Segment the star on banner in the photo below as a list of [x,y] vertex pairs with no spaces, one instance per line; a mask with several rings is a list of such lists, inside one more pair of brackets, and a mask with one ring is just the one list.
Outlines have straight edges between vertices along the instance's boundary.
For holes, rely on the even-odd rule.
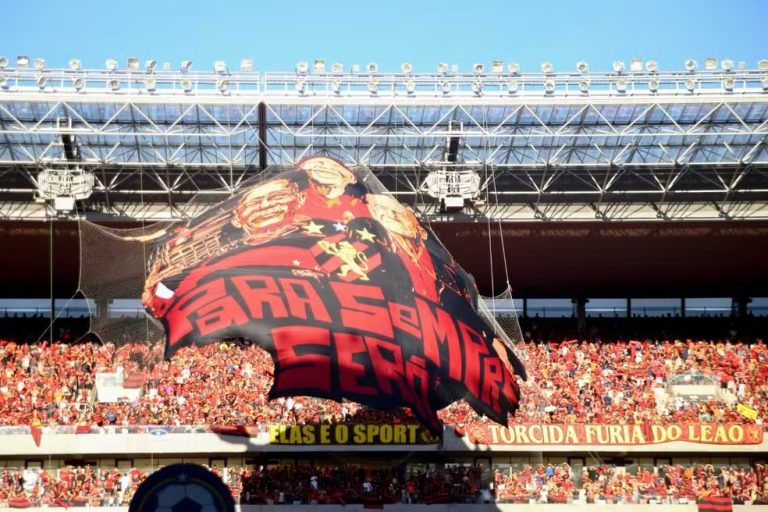
[[300,260],[296,259],[295,258],[292,262],[293,265],[298,267],[298,266],[302,265],[301,264]]
[[314,223],[314,221],[310,221],[310,223],[303,226],[303,228],[307,233],[308,234],[315,234],[319,235],[323,234],[322,231],[322,226],[318,224]]
[[367,230],[367,228],[364,228],[360,230],[356,230],[356,232],[360,237],[362,241],[373,242],[375,241],[375,235]]
[[334,224],[333,225],[337,232],[342,232],[346,230],[346,226],[344,223],[338,222]]

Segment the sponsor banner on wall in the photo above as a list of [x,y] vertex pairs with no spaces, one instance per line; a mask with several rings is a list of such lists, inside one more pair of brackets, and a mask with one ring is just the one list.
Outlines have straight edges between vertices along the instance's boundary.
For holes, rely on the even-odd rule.
[[426,429],[414,424],[355,424],[351,425],[343,424],[312,424],[291,426],[277,425],[271,425],[267,428],[268,442],[273,445],[411,445],[434,444],[439,440]]
[[474,444],[503,445],[638,445],[659,444],[671,442],[683,442],[720,445],[743,445],[760,444],[763,440],[763,430],[761,425],[695,423],[660,425],[653,424],[639,425],[562,424],[538,424],[514,425],[507,428],[491,425],[468,429],[469,438]]
[[214,431],[226,435],[235,435],[252,437],[264,436],[268,444],[276,445],[424,445],[437,443],[439,438],[431,434],[427,429],[415,424],[406,424],[393,423],[389,424],[342,424],[272,425],[257,427],[227,426],[214,426]]

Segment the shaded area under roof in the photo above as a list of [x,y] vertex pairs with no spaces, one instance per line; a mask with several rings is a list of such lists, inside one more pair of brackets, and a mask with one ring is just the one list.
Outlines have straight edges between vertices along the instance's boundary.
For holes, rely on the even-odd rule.
[[[481,292],[486,295],[503,292],[507,278],[501,246],[503,240],[510,283],[516,297],[671,297],[692,296],[713,297],[768,296],[768,266],[764,263],[768,250],[768,222],[764,221],[672,223],[658,222],[638,223],[520,223],[497,225],[482,223],[432,223],[433,229],[463,267],[475,276]],[[0,252],[0,264],[4,277],[0,286],[0,297],[49,297],[49,238],[51,223],[33,222],[1,222],[0,227],[0,245],[12,249]],[[66,221],[54,222],[53,278],[54,294],[58,297],[69,297],[76,291],[79,267],[79,243],[77,223]]]

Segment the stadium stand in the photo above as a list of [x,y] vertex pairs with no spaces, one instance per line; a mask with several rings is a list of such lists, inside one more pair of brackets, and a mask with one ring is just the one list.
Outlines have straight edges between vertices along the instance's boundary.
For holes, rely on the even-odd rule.
[[[252,425],[275,423],[288,425],[328,421],[353,421],[378,422],[393,415],[370,410],[361,411],[356,404],[301,397],[267,401],[274,363],[266,352],[256,347],[240,347],[225,343],[185,349],[170,361],[161,361],[158,347],[133,343],[116,348],[112,345],[50,343],[28,344],[0,341],[0,359],[5,370],[0,375],[0,421],[5,425],[76,425],[87,427],[138,425]],[[768,350],[763,342],[748,344],[699,340],[669,341],[624,341],[609,343],[590,343],[574,340],[557,343],[521,343],[517,348],[532,377],[524,384],[521,411],[511,419],[516,423],[543,423],[547,424],[671,422],[754,423],[762,420],[745,418],[737,409],[738,404],[762,410],[768,399]],[[131,401],[119,395],[112,401],[100,400],[96,375],[113,373],[121,383],[121,392],[138,388],[137,398]],[[444,423],[467,427],[484,421],[464,403],[459,401],[440,412]],[[692,386],[701,396],[687,393]]]
[[[20,343],[3,340],[0,344],[0,416],[4,431],[14,426],[55,434],[57,426],[68,426],[83,434],[115,434],[125,428],[148,425],[187,427],[209,432],[217,425],[239,425],[416,422],[404,411],[372,411],[353,404],[301,397],[269,401],[265,398],[271,382],[272,362],[266,351],[224,343],[185,349],[169,361],[161,361],[158,347],[134,343],[119,347],[90,343]],[[385,503],[564,503],[669,504],[692,503],[703,496],[725,496],[737,503],[759,503],[766,500],[768,485],[764,463],[744,459],[738,464],[586,465],[574,472],[564,457],[545,464],[496,464],[486,469],[470,464],[425,464],[420,467],[328,463],[321,453],[313,464],[255,464],[244,466],[212,466],[242,504],[362,504],[368,494]],[[519,343],[517,350],[534,377],[524,384],[523,406],[512,424],[717,423],[763,424],[761,418],[749,419],[738,412],[737,403],[764,411],[768,394],[768,350],[765,344],[699,340],[588,342]],[[99,463],[90,465],[37,468],[4,468],[0,477],[0,502],[19,508],[31,506],[124,506],[152,467],[109,468]],[[462,401],[441,411],[441,420],[458,433],[471,433],[487,423]],[[140,389],[137,399],[100,402],[99,375],[117,375],[123,390]],[[713,393],[710,399],[685,395],[687,386]]]

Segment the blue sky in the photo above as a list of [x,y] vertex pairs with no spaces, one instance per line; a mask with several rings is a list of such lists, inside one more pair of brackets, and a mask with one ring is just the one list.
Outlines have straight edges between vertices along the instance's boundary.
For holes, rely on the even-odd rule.
[[104,0],[3,0],[3,24],[0,55],[44,57],[49,67],[66,66],[70,58],[78,57],[85,67],[102,67],[109,56],[118,59],[122,66],[128,56],[171,62],[176,69],[182,59],[192,59],[194,69],[210,69],[214,60],[223,58],[234,70],[242,57],[252,57],[258,70],[292,70],[297,60],[325,59],[327,63],[342,62],[348,70],[352,64],[378,63],[382,71],[398,71],[401,62],[412,62],[416,71],[433,71],[438,62],[457,63],[462,71],[469,71],[473,63],[497,59],[520,63],[523,70],[537,71],[542,61],[553,62],[555,70],[572,71],[577,60],[587,60],[593,70],[609,70],[612,60],[635,57],[658,60],[661,69],[681,69],[686,58],[702,61],[708,55],[745,62],[753,69],[757,60],[768,57],[768,0],[707,0],[575,0],[525,1],[387,0],[376,2],[361,0],[335,0],[331,2],[290,0],[245,1],[157,0],[108,1]]

